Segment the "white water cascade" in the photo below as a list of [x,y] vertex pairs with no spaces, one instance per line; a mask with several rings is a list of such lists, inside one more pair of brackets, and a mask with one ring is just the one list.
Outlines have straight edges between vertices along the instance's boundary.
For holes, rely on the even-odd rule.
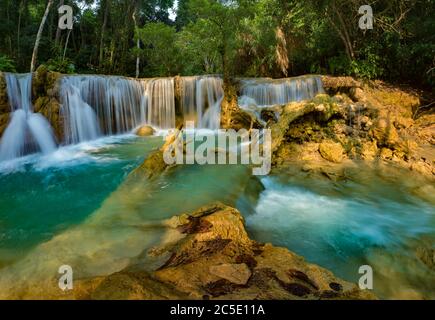
[[33,112],[33,108],[31,100],[32,80],[32,74],[5,74],[7,89],[9,103],[11,107],[11,120],[2,137],[0,144],[0,161],[11,160],[35,152],[41,152],[45,154],[52,152],[56,149],[56,145],[51,127],[49,123],[44,116]]
[[65,120],[65,143],[75,143],[90,140],[102,135],[111,135],[129,132],[140,125],[146,124],[165,129],[175,127],[174,79],[170,78],[154,79],[143,79],[139,80],[120,77],[98,76],[89,75],[87,76],[70,76],[62,78],[61,89],[62,111]]
[[183,113],[185,120],[195,121],[198,128],[205,128],[215,130],[220,128],[220,121],[221,103],[224,95],[223,86],[223,82],[221,78],[212,76],[196,76],[194,77],[184,77],[181,79],[182,83],[181,87],[182,93],[182,103]]
[[[175,92],[176,82],[174,78],[135,79],[115,76],[84,75],[63,76],[60,85],[61,115],[64,128],[63,144],[73,144],[94,140],[102,136],[127,133],[142,125],[149,125],[163,130],[176,127]],[[42,115],[33,113],[31,101],[31,74],[21,75],[7,74],[6,77],[9,99],[12,109],[11,121],[3,136],[0,146],[0,160],[11,159],[34,152],[41,151],[45,153],[53,151],[56,147],[50,125]],[[255,113],[259,118],[262,107],[285,104],[289,102],[310,99],[324,92],[321,78],[317,76],[306,76],[302,77],[276,80],[268,79],[241,79],[241,95],[238,100],[241,107]],[[185,121],[194,121],[197,128],[216,130],[220,128],[221,103],[224,95],[222,78],[216,76],[180,77],[179,87],[181,91],[180,111]]]
[[286,104],[290,102],[306,100],[314,98],[317,94],[324,93],[322,81],[319,76],[305,76],[301,77],[275,80],[265,78],[261,79],[246,79],[242,80],[241,96],[239,99],[239,104],[243,107],[251,107],[249,106],[263,107]]

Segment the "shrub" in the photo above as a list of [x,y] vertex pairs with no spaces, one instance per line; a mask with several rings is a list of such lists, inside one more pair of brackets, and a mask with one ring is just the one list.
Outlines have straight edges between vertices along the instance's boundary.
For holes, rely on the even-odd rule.
[[15,66],[13,60],[4,55],[0,55],[0,71],[7,72],[16,72]]

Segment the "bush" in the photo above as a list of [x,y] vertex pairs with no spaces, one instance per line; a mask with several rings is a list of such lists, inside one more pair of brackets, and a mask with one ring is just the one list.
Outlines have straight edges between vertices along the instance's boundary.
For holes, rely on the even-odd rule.
[[0,71],[7,72],[16,72],[16,71],[13,60],[4,55],[0,55]]
[[347,56],[343,55],[338,56],[330,58],[328,61],[329,72],[333,75],[343,75],[354,76],[358,78],[366,80],[370,80],[375,79],[380,77],[384,75],[384,70],[381,65],[381,60],[379,56],[375,54],[370,53],[366,53],[364,58],[357,59],[352,61],[349,60]]
[[69,59],[67,58],[65,59],[51,59],[47,61],[46,65],[48,70],[51,71],[58,72],[66,74],[70,74],[75,73],[75,66],[73,62]]

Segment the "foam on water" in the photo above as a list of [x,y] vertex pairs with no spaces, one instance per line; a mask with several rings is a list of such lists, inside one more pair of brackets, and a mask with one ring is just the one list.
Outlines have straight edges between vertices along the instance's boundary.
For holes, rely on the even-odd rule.
[[[357,281],[359,277],[358,270],[361,265],[370,264],[378,275],[386,269],[391,270],[389,277],[381,280],[386,282],[380,285],[381,279],[377,279],[378,285],[377,292],[385,297],[395,295],[401,287],[405,290],[410,283],[418,283],[425,271],[422,265],[403,273],[403,266],[416,259],[414,254],[410,254],[410,242],[435,234],[435,216],[432,205],[418,199],[413,203],[397,201],[380,197],[374,201],[369,195],[370,189],[366,195],[357,195],[344,197],[320,194],[298,186],[282,185],[273,178],[269,177],[262,180],[266,190],[262,193],[253,214],[246,218],[248,228],[255,239],[264,242],[271,242],[276,245],[284,246],[297,253],[304,256],[307,260],[332,270],[339,276],[351,281]],[[393,257],[398,261],[397,265],[382,264],[388,260]],[[395,291],[393,283],[395,280],[397,286]],[[372,257],[381,256],[383,260]],[[431,294],[423,290],[422,294]]]
[[310,251],[315,252],[323,250],[327,247],[337,248],[336,254],[346,257],[350,256],[358,249],[364,250],[372,246],[391,246],[398,245],[411,238],[428,233],[435,232],[434,226],[429,223],[434,217],[430,206],[424,204],[420,206],[418,216],[414,206],[388,201],[382,201],[375,203],[326,196],[317,194],[299,187],[285,186],[278,184],[271,178],[264,178],[266,191],[262,194],[255,214],[247,219],[248,225],[256,229],[271,233],[280,243],[291,242],[297,237],[301,237],[301,242],[312,247]]
[[106,150],[111,148],[117,144],[138,138],[132,134],[124,134],[126,135],[111,136],[105,137],[95,140],[81,143],[74,145],[62,146],[53,152],[46,154],[34,154],[12,160],[0,162],[0,175],[10,174],[18,172],[23,172],[27,169],[39,171],[42,171],[54,168],[58,169],[79,166],[88,163],[107,162],[119,160],[116,157],[98,154],[99,150]]

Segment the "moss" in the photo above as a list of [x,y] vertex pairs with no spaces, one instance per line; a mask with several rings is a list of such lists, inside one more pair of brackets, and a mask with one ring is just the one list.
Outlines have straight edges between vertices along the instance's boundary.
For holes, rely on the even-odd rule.
[[8,102],[8,97],[7,92],[6,81],[3,73],[1,71],[0,74],[0,115],[3,114],[10,112],[10,108]]
[[59,73],[49,71],[45,65],[40,65],[36,71],[33,76],[32,86],[33,94],[34,98],[36,99],[42,96],[54,96],[58,95],[58,89],[56,88],[59,80],[63,75]]

